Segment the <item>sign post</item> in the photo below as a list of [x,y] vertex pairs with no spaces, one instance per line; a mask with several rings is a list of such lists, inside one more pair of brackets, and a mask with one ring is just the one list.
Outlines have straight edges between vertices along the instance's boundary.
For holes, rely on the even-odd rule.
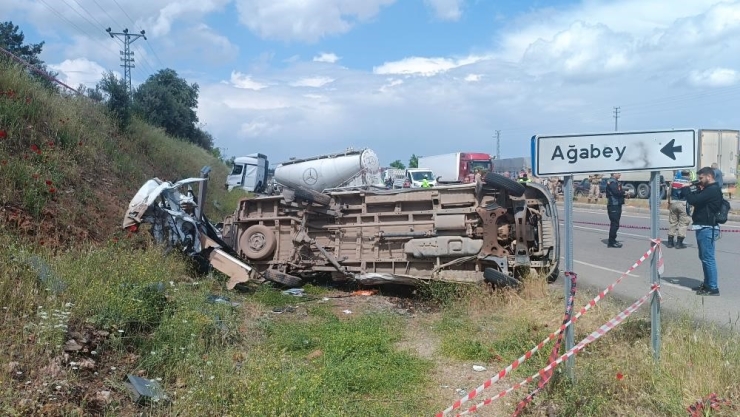
[[[576,135],[533,136],[531,144],[533,172],[534,176],[564,176],[565,246],[565,264],[566,272],[573,272],[573,174],[583,174],[646,171],[651,171],[650,186],[651,239],[659,238],[660,171],[693,168],[697,160],[697,135],[694,129],[634,132],[616,132]],[[651,306],[651,341],[655,361],[659,360],[660,342],[660,301],[656,291],[653,295]],[[651,284],[659,284],[657,249],[651,258]],[[566,351],[573,347],[573,324],[565,330],[565,347]],[[566,374],[572,379],[572,356],[566,363]],[[565,279],[566,303],[568,298],[570,282]]]

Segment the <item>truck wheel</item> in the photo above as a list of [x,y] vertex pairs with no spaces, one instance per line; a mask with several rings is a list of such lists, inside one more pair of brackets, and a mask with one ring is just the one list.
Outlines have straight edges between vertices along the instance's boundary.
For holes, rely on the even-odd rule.
[[558,278],[560,273],[559,268],[555,268],[546,278],[546,282],[549,284],[554,283]]
[[263,274],[263,276],[266,280],[284,285],[290,287],[295,287],[299,286],[303,283],[302,279],[288,274],[273,270],[266,270]]
[[516,197],[519,197],[523,195],[525,191],[525,186],[515,181],[505,177],[499,174],[488,172],[485,177],[484,180],[486,184],[495,186],[501,188],[505,190],[510,194]]
[[324,205],[329,205],[331,202],[331,196],[317,192],[316,191],[301,187],[290,187],[293,189],[295,197],[319,204]]
[[520,281],[505,274],[495,269],[491,268],[486,268],[484,271],[484,281],[491,284],[495,287],[502,288],[507,287],[511,287],[518,288],[522,285]]
[[276,238],[272,230],[266,226],[262,225],[252,225],[244,231],[239,239],[239,247],[248,259],[253,260],[263,260],[272,254],[276,246],[277,242]]
[[650,186],[647,184],[642,183],[638,185],[637,190],[637,194],[638,198],[642,199],[646,199],[649,198],[650,194]]
[[627,184],[623,184],[623,189],[626,195],[628,195],[631,197],[635,197],[636,195],[636,190],[633,184],[629,183],[625,183]]

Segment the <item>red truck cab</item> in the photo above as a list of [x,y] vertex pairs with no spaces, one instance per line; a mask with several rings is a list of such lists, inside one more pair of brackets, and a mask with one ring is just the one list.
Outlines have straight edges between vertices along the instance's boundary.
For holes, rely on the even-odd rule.
[[486,172],[493,172],[493,167],[490,155],[485,153],[460,153],[460,167],[459,171],[460,175],[460,180],[464,183],[474,182],[476,170],[482,170],[484,176]]

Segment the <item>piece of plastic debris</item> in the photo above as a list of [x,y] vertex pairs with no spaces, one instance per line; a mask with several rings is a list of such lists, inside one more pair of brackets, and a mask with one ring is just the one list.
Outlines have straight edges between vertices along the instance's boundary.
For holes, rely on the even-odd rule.
[[350,314],[353,312],[350,310],[343,310],[343,313],[346,314]]
[[286,306],[282,307],[276,307],[272,309],[272,312],[278,314],[285,312],[289,312],[287,313],[294,312],[295,310],[295,308],[291,306]]
[[373,289],[371,290],[358,290],[353,292],[352,295],[357,296],[371,296],[377,293],[378,291],[377,289]]
[[231,302],[230,298],[224,296],[220,296],[211,294],[207,296],[206,301],[206,302],[216,304],[227,304],[232,306],[233,307],[237,307],[241,304],[237,302]]
[[59,294],[67,288],[67,284],[56,277],[51,270],[51,268],[42,260],[35,255],[28,258],[29,265],[33,268],[42,284],[44,284],[48,290],[52,291],[55,294]]
[[329,298],[328,297],[324,297],[323,296],[322,301],[329,301]]
[[486,368],[482,366],[478,365],[473,365],[473,370],[477,372],[481,372],[486,371]]
[[145,379],[134,375],[128,374],[128,382],[123,384],[131,391],[134,398],[132,399],[138,404],[143,404],[147,402],[164,402],[169,400],[169,399],[157,381]]
[[304,290],[301,288],[292,288],[281,292],[283,293],[281,294],[288,295],[289,295],[297,297],[302,297],[306,294],[304,294]]

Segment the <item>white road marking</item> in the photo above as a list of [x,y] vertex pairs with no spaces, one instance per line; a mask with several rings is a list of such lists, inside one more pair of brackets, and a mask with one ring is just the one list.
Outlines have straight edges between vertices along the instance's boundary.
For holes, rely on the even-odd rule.
[[[574,259],[574,263],[576,263],[593,268],[607,271],[616,273],[621,275],[624,274],[624,271],[619,271],[614,269],[608,268],[577,260]],[[693,290],[680,285],[671,283],[666,281],[661,281],[661,285],[669,286],[675,288],[687,291],[693,292]],[[641,277],[639,275],[629,273],[626,275],[637,278]],[[566,258],[562,257],[560,258],[563,260]]]
[[[607,232],[610,230],[606,229],[601,229],[589,227],[573,225],[573,228],[578,229],[590,230],[592,231]],[[621,236],[628,236],[642,238],[648,238],[648,236],[646,235],[640,235],[622,232],[617,233]]]

